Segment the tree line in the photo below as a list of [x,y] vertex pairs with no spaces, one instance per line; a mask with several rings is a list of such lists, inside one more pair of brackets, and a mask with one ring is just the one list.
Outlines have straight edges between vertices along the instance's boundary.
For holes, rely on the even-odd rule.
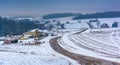
[[116,17],[120,17],[120,12],[118,11],[109,11],[105,12],[101,12],[89,14],[73,13],[57,13],[44,15],[42,18],[45,19],[49,19],[58,18],[67,17],[74,16],[73,19],[74,20],[81,19],[85,19],[98,18],[109,18]]
[[79,15],[73,18],[73,20],[80,19],[85,19],[98,18],[109,18],[116,17],[120,17],[120,12],[118,11],[112,11],[110,12],[105,12],[97,13],[89,14]]
[[12,35],[18,35],[30,30],[36,28],[45,29],[45,28],[44,24],[39,24],[35,23],[38,21],[32,21],[28,19],[17,20],[7,19],[9,18],[4,18],[0,17],[0,36],[3,36],[11,34]]

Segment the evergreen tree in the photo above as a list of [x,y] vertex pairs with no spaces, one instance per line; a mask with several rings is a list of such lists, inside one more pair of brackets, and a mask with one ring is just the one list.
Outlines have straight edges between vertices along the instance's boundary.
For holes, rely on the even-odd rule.
[[114,22],[112,25],[112,27],[118,27],[118,22]]
[[62,30],[63,29],[65,29],[64,26],[65,26],[63,22],[61,25]]
[[103,23],[101,26],[101,28],[109,28],[109,25],[107,23]]

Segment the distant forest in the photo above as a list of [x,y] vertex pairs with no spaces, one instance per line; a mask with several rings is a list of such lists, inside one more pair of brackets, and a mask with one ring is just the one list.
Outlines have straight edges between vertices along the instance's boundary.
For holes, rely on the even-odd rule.
[[43,16],[42,18],[44,19],[48,19],[59,18],[65,17],[76,16],[81,15],[81,13],[56,13],[54,14],[48,14]]
[[45,28],[44,24],[39,24],[35,23],[38,21],[32,21],[28,19],[18,20],[14,20],[0,17],[0,36],[4,36],[9,34],[12,35],[18,35],[30,30],[36,28],[44,29]]
[[73,18],[73,20],[80,19],[84,19],[97,18],[109,18],[116,17],[120,17],[120,12],[119,11],[115,11],[113,12],[106,12],[98,13],[90,14],[80,15]]
[[98,18],[109,18],[116,17],[120,17],[120,12],[118,11],[111,11],[109,12],[103,12],[90,14],[86,14],[76,13],[60,13],[50,14],[43,16],[43,19],[49,19],[58,18],[67,17],[74,16],[73,19],[74,20],[81,19],[85,19]]

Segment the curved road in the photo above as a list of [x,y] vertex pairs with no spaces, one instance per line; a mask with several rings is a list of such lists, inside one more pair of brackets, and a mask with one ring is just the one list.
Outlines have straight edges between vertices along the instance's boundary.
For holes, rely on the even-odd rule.
[[82,65],[120,65],[120,63],[117,63],[108,61],[101,59],[91,57],[80,55],[73,53],[70,52],[64,49],[59,45],[57,41],[60,37],[55,37],[57,38],[53,38],[49,41],[50,43],[50,45],[53,49],[54,50],[59,53],[68,57],[77,61]]

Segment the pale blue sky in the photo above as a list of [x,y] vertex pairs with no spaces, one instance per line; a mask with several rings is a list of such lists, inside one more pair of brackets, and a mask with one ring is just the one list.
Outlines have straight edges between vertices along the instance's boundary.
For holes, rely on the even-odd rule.
[[3,16],[38,16],[50,13],[61,13],[68,12],[87,13],[101,12],[108,11],[120,11],[120,0],[0,0],[0,15]]

